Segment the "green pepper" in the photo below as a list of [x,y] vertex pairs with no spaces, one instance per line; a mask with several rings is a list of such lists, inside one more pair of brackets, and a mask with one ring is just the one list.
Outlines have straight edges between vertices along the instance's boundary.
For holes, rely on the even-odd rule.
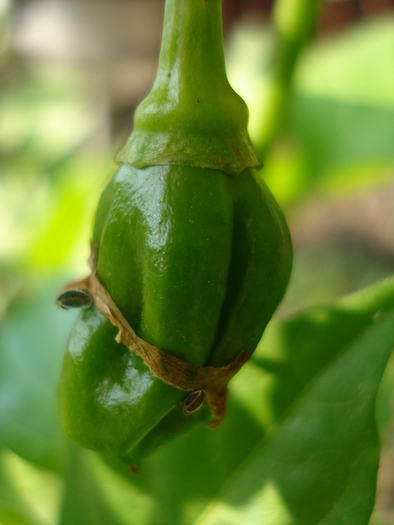
[[[167,0],[158,74],[151,92],[136,111],[134,131],[119,157],[121,165],[101,197],[94,226],[93,243],[96,247],[95,274],[137,336],[144,341],[196,368],[204,366],[220,367],[233,363],[242,352],[253,352],[266,326],[283,296],[291,272],[292,252],[290,236],[285,219],[274,198],[256,170],[260,163],[250,143],[246,129],[248,115],[245,104],[229,86],[225,72],[220,0]],[[145,454],[198,422],[211,419],[203,387],[191,393],[168,384],[154,374],[140,357],[115,340],[117,329],[95,304],[83,310],[72,332],[65,355],[58,397],[60,419],[67,434],[79,445],[112,454],[129,463],[135,463]]]

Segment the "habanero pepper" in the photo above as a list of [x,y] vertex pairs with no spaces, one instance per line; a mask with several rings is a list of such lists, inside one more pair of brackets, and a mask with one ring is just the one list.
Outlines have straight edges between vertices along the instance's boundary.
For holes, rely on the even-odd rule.
[[[220,0],[166,0],[163,37],[157,77],[151,92],[136,111],[134,131],[119,156],[120,166],[100,199],[93,234],[93,274],[120,313],[121,323],[129,325],[139,340],[197,370],[208,365],[217,369],[234,363],[242,353],[249,355],[256,347],[266,326],[282,298],[290,276],[292,257],[291,239],[285,219],[274,198],[256,170],[261,164],[250,143],[246,130],[248,115],[246,106],[227,81],[224,58]],[[208,404],[210,388],[181,389],[177,384],[176,369],[169,371],[175,382],[165,382],[135,353],[116,339],[119,327],[108,312],[112,307],[98,308],[100,298],[91,303],[88,290],[68,292],[67,300],[84,307],[70,337],[64,360],[58,395],[59,416],[67,435],[81,446],[112,454],[129,463],[138,462],[143,455],[200,421],[213,421]],[[226,377],[219,393],[225,397]],[[166,368],[166,360],[159,366]]]

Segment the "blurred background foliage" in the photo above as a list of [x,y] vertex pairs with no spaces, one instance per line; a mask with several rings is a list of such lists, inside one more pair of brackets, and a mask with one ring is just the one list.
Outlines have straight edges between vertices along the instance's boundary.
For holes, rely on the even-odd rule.
[[[130,494],[128,474],[99,460],[94,454],[74,449],[65,438],[56,418],[56,390],[64,347],[76,315],[54,309],[55,294],[67,280],[88,273],[89,239],[97,200],[115,168],[114,156],[130,131],[133,111],[153,83],[159,50],[163,9],[162,0],[0,0],[0,523],[6,525],[74,523],[117,523],[108,508],[116,507],[118,523],[128,523],[127,516],[138,509],[139,516],[155,512],[141,487]],[[224,21],[228,75],[235,90],[247,101],[250,113],[250,135],[265,163],[261,173],[285,211],[295,244],[294,270],[291,285],[277,315],[282,317],[301,308],[334,299],[394,273],[394,6],[391,0],[341,0],[318,4],[309,0],[279,0],[274,6],[266,0],[224,0]],[[371,522],[377,525],[394,524],[394,468],[393,411],[394,363],[390,363],[383,381],[377,407],[381,434],[384,445],[376,511]],[[146,479],[141,484],[146,488],[157,481]],[[165,492],[156,486],[156,493],[165,500]],[[297,14],[308,13],[297,26]],[[183,510],[193,516],[193,503]]]

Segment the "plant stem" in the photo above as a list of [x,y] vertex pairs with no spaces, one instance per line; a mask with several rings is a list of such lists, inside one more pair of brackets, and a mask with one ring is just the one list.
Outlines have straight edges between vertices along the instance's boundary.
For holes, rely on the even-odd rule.
[[259,154],[264,158],[269,148],[279,132],[286,114],[294,70],[301,51],[312,35],[315,27],[318,15],[320,0],[276,0],[274,7],[274,21],[275,41],[270,62],[270,69],[268,87],[261,97],[261,106],[256,109],[259,115],[259,126],[252,137]]
[[235,176],[249,166],[258,166],[260,162],[251,145],[247,133],[248,112],[245,103],[233,90],[227,80],[224,57],[221,9],[221,0],[166,0],[163,35],[157,76],[152,91],[136,110],[134,131],[118,159],[138,167],[165,164],[182,164],[220,169]]

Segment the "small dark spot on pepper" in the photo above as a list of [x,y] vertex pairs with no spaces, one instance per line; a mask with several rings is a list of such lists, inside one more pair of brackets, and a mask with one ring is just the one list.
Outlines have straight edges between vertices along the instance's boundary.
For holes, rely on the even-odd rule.
[[93,299],[91,295],[88,290],[82,289],[70,289],[60,294],[57,298],[56,304],[63,309],[67,310],[71,308],[87,308],[92,305]]
[[200,100],[197,99],[197,103],[200,103]]
[[204,389],[200,389],[193,392],[186,398],[183,405],[185,414],[189,415],[195,412],[200,409],[204,401],[205,397],[205,391]]

